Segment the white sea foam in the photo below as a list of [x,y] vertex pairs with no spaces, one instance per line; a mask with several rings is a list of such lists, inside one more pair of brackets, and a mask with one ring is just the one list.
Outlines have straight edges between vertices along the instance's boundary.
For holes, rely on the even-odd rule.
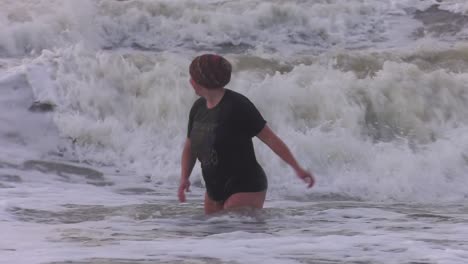
[[333,48],[399,47],[413,43],[415,32],[423,25],[411,17],[412,12],[429,7],[435,1],[369,1],[364,4],[360,1],[315,1],[311,2],[297,1],[251,1],[247,3],[236,1],[215,1],[211,3],[204,1],[82,1],[29,1],[2,1],[0,12],[4,15],[0,21],[3,26],[0,32],[0,53],[11,56],[37,54],[42,50],[67,46],[71,43],[83,42],[90,46],[111,48],[128,47],[158,51],[167,50],[184,50],[188,48],[218,50],[232,50],[241,52],[246,49],[263,50],[291,55],[297,52],[320,52]]
[[[323,186],[326,190],[362,199],[431,201],[464,199],[466,192],[464,188],[468,183],[463,177],[466,166],[466,141],[464,136],[468,119],[465,91],[468,75],[440,70],[426,72],[411,64],[388,62],[373,76],[359,79],[351,72],[345,72],[323,65],[299,65],[288,73],[271,75],[258,74],[254,71],[236,73],[229,88],[245,94],[255,102],[270,124],[287,142],[305,165],[319,174],[319,189]],[[186,57],[173,54],[154,55],[142,53],[121,54],[109,52],[88,53],[81,45],[54,53],[45,53],[36,61],[47,69],[57,82],[35,90],[42,100],[51,100],[58,105],[55,121],[63,136],[73,139],[76,144],[75,153],[82,159],[126,168],[140,175],[151,175],[155,181],[175,181],[179,164],[180,146],[185,134],[187,114],[195,95],[189,86],[186,68],[189,62]],[[257,143],[260,161],[266,167],[271,180],[272,193],[290,193],[290,188],[283,189],[285,180],[295,187],[298,182],[284,164],[270,161],[278,159],[265,147]]]
[[17,160],[22,160],[26,158],[37,157],[51,151],[55,150],[59,141],[58,138],[57,130],[50,114],[46,113],[41,115],[27,110],[35,101],[33,92],[24,67],[19,66],[10,70],[0,76],[0,86],[1,102],[0,106],[2,125],[0,128],[0,141],[3,146],[1,151],[10,161]]
[[[317,210],[313,213],[307,212],[306,215],[288,217],[289,229],[274,230],[286,219],[268,219],[267,223],[247,223],[253,220],[242,216],[218,217],[218,222],[204,223],[200,222],[190,230],[204,229],[208,231],[226,225],[237,226],[231,231],[209,234],[199,237],[157,237],[153,238],[145,236],[175,224],[157,221],[133,223],[122,220],[110,220],[98,223],[91,222],[65,225],[56,225],[52,228],[31,224],[21,224],[12,228],[6,234],[7,238],[16,240],[15,233],[20,232],[27,235],[14,246],[18,252],[7,250],[3,256],[5,261],[18,261],[15,263],[34,263],[60,261],[64,259],[80,261],[94,259],[108,259],[109,263],[127,260],[136,263],[151,261],[182,262],[186,260],[210,263],[210,261],[233,261],[248,262],[252,261],[276,263],[301,263],[305,261],[332,263],[364,261],[391,263],[401,263],[408,260],[450,263],[461,263],[466,256],[466,244],[448,248],[444,246],[443,241],[464,239],[462,234],[467,232],[461,224],[446,224],[411,218],[404,214],[394,213],[379,209],[352,209],[338,210]],[[70,239],[66,247],[52,247],[41,240],[45,237],[51,241],[60,242],[64,239]],[[261,232],[248,232],[241,229],[264,225],[272,234]],[[128,240],[121,237],[119,243],[112,243],[113,238],[122,236],[126,231],[128,235],[139,236],[137,240]],[[73,243],[74,238],[87,238],[81,247],[79,243]],[[431,244],[431,239],[439,240],[440,244]],[[430,230],[441,233],[435,238]],[[195,224],[191,220],[185,220],[185,224]],[[20,252],[28,252],[28,254],[17,254]]]
[[464,14],[464,15],[468,15],[468,3],[464,2],[465,1],[451,0],[445,0],[447,1],[442,1],[439,3],[441,9],[451,11],[449,12]]

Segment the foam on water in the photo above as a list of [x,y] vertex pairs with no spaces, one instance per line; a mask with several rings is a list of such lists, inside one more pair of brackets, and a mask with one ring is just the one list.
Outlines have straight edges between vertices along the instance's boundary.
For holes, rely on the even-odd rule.
[[[147,218],[135,218],[130,212],[120,211],[126,217],[108,217],[104,219],[90,221],[57,223],[47,225],[35,223],[33,218],[10,227],[8,232],[4,233],[7,239],[17,241],[14,245],[0,244],[3,260],[19,263],[66,263],[85,263],[89,262],[108,263],[222,263],[226,262],[243,263],[253,261],[279,263],[357,263],[366,262],[389,263],[409,263],[413,262],[436,263],[462,263],[467,251],[464,235],[468,232],[462,223],[467,219],[456,208],[432,209],[428,214],[423,207],[407,207],[395,205],[345,204],[337,205],[333,203],[302,203],[300,207],[284,208],[278,204],[261,212],[247,213],[243,215],[230,214],[206,218],[198,217],[180,218],[181,215],[162,213],[146,207]],[[62,212],[64,217],[74,217],[70,209],[69,214]],[[28,234],[18,241],[18,234]]]
[[[9,0],[1,4],[2,19],[0,23],[4,26],[0,32],[0,54],[11,56],[37,54],[43,49],[66,46],[70,43],[83,42],[90,46],[107,48],[126,47],[153,51],[194,49],[199,50],[207,49],[240,52],[251,49],[269,52],[279,52],[289,56],[298,52],[309,53],[316,53],[331,49],[342,48],[385,47],[399,47],[412,44],[417,34],[423,29],[423,25],[411,16],[415,11],[422,10],[437,2],[431,0],[419,1],[368,1],[364,3],[360,0],[346,1],[315,1],[311,2],[297,1],[251,1],[247,3],[239,1],[118,1],[30,1],[13,1]],[[442,7],[459,9],[460,6],[447,4]]]
[[[0,106],[2,126],[0,128],[0,141],[2,144],[2,155],[8,158],[10,162],[16,159],[22,160],[27,157],[36,157],[51,151],[54,151],[59,141],[56,127],[49,113],[39,114],[28,110],[35,100],[33,92],[30,85],[30,81],[38,81],[29,79],[24,66],[19,66],[14,68],[11,68],[0,76],[0,86],[1,102]],[[45,80],[49,77],[44,76]]]
[[468,14],[468,3],[462,1],[452,0],[443,0],[445,1],[441,1],[440,4],[441,9],[447,10],[452,12],[454,13],[458,13],[466,15]]
[[[271,75],[255,71],[236,72],[229,88],[244,93],[255,102],[270,124],[286,140],[303,164],[319,174],[319,187],[329,192],[345,194],[359,199],[384,200],[391,199],[433,202],[465,199],[467,181],[464,176],[467,164],[466,160],[468,111],[465,106],[468,99],[465,94],[468,75],[440,70],[424,71],[412,64],[401,62],[386,62],[372,75],[360,79],[351,72],[344,72],[332,66],[317,64],[296,66],[289,72]],[[185,56],[170,54],[125,53],[106,52],[90,53],[80,45],[55,53],[44,53],[29,70],[30,74],[36,72],[36,67],[45,67],[56,80],[53,84],[34,89],[40,100],[51,101],[58,105],[54,119],[62,135],[73,140],[74,147],[64,152],[76,155],[81,159],[125,168],[141,176],[148,175],[158,182],[176,183],[180,146],[185,134],[187,114],[195,95],[189,86],[186,68],[189,62]],[[258,144],[258,156],[270,176],[272,195],[289,193],[297,187],[298,181],[292,176],[292,172],[281,163],[271,162],[277,159],[265,146]]]

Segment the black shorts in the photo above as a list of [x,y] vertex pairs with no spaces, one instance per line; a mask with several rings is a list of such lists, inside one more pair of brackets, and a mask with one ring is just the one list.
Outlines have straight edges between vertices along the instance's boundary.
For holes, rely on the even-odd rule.
[[248,192],[259,192],[266,191],[268,186],[267,177],[260,165],[254,172],[242,175],[231,175],[226,177],[220,176],[218,179],[220,180],[208,179],[204,178],[209,198],[214,201],[223,203],[232,195],[237,193]]

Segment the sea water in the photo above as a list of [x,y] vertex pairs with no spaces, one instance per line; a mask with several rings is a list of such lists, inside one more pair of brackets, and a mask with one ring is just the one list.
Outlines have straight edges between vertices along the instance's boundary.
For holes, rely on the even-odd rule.
[[[468,4],[462,0],[374,0],[262,1],[181,0],[175,1],[117,0],[0,0],[0,263],[39,264],[117,263],[122,264],[173,263],[320,263],[426,263],[466,263],[468,259],[468,49]],[[317,184],[308,190],[290,168],[258,139],[254,139],[257,158],[268,174],[269,186],[265,209],[221,213],[206,217],[203,213],[204,185],[198,163],[191,177],[192,187],[186,203],[178,203],[176,195],[180,173],[180,156],[186,133],[189,109],[196,97],[189,83],[188,65],[195,56],[208,52],[221,54],[233,63],[233,76],[228,88],[246,95],[254,102],[272,129],[285,141],[301,164],[316,175]]]

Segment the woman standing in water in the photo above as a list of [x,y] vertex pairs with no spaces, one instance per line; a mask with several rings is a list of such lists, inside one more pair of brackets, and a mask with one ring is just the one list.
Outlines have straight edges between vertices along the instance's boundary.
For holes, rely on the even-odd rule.
[[183,149],[181,167],[181,177],[178,195],[180,202],[185,202],[185,192],[189,190],[190,184],[189,177],[197,159],[200,161],[206,188],[204,207],[206,215],[223,210],[243,207],[262,208],[265,200],[267,187],[267,178],[262,168],[258,163],[255,156],[252,139],[256,136],[267,145],[281,158],[294,169],[296,175],[307,183],[309,188],[314,185],[314,178],[312,174],[302,168],[297,162],[286,145],[268,126],[260,113],[248,98],[224,87],[229,83],[231,75],[231,64],[223,57],[211,54],[205,54],[195,58],[190,65],[191,84],[196,94],[201,97],[192,105],[189,117],[187,136]]

